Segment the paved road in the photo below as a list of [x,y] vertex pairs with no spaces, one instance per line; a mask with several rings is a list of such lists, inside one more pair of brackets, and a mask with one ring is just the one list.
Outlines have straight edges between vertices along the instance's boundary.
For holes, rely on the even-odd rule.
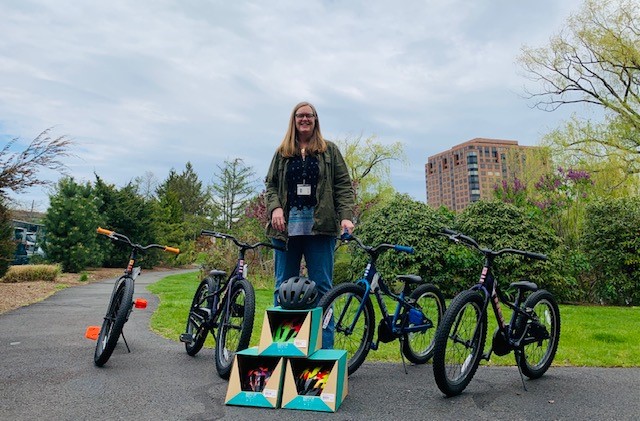
[[435,385],[430,365],[408,367],[408,374],[404,373],[401,363],[365,363],[349,380],[349,395],[336,413],[329,414],[289,410],[224,406],[227,383],[217,377],[211,349],[204,349],[195,359],[186,355],[182,344],[162,338],[148,330],[149,319],[159,300],[144,288],[168,273],[143,273],[137,281],[135,296],[149,300],[148,310],[135,310],[124,330],[133,353],[128,354],[120,344],[107,364],[101,369],[93,365],[94,342],[83,337],[86,326],[100,324],[114,280],[65,289],[42,302],[0,315],[0,420],[84,420],[198,420],[239,419],[315,420],[320,417],[339,420],[449,420],[458,419],[501,420],[536,420],[637,419],[640,412],[640,369],[569,368],[553,367],[539,380],[525,382],[529,391],[524,391],[516,367],[481,367],[466,391],[456,398],[445,399]]

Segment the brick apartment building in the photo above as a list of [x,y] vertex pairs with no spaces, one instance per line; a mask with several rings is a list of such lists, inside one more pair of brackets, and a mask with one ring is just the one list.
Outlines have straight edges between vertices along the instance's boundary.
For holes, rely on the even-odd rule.
[[429,157],[425,169],[427,201],[428,205],[436,208],[443,205],[454,211],[460,211],[473,202],[487,198],[492,198],[494,186],[513,175],[513,169],[509,168],[507,156],[509,150],[531,148],[518,145],[517,141],[481,138],[475,138],[456,146],[451,149]]

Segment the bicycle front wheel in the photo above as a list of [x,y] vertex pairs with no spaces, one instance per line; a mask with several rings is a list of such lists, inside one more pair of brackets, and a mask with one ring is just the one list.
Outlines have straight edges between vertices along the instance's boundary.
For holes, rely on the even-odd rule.
[[516,323],[516,332],[525,332],[522,349],[516,351],[516,361],[524,375],[532,379],[540,378],[551,365],[557,350],[560,334],[560,315],[558,305],[553,295],[545,290],[539,290],[528,297],[524,305],[526,309],[532,309],[531,318],[524,316],[519,316]]
[[431,284],[421,284],[411,293],[410,298],[415,301],[414,308],[420,310],[424,316],[432,322],[433,327],[424,331],[405,334],[402,345],[402,352],[409,361],[415,364],[424,364],[432,357],[433,353],[435,338],[435,333],[442,317],[444,313],[446,304],[441,292],[437,287]]
[[[334,349],[347,350],[347,359],[348,375],[352,374],[358,369],[365,359],[370,349],[374,332],[374,311],[371,301],[363,288],[353,283],[346,283],[335,286],[324,295],[319,304],[323,311],[323,326],[328,325],[332,318],[334,323]],[[358,315],[358,310],[363,302],[362,310]]]
[[186,329],[186,333],[193,339],[189,342],[185,342],[185,348],[188,355],[194,356],[202,349],[210,329],[208,323],[213,313],[214,301],[213,292],[214,294],[216,282],[210,277],[206,277],[200,283],[194,295],[187,322]]
[[94,355],[94,361],[95,365],[101,367],[108,361],[114,350],[121,334],[123,327],[127,320],[132,307],[132,303],[134,288],[134,281],[129,277],[123,277],[118,280],[111,297],[108,309],[103,322],[97,342]]
[[436,334],[434,350],[433,365],[434,376],[439,389],[448,396],[458,395],[464,390],[475,374],[483,351],[486,338],[487,324],[487,317],[482,296],[474,291],[464,291],[455,297],[445,314]]
[[235,353],[248,347],[253,328],[255,308],[255,293],[252,285],[246,279],[232,280],[231,290],[227,293],[226,302],[221,305],[228,306],[228,311],[222,313],[218,332],[215,353],[216,368],[220,377],[224,379],[228,379],[230,374]]

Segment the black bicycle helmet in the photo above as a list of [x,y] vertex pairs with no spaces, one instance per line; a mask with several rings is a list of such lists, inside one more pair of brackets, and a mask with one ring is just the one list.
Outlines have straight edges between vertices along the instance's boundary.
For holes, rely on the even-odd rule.
[[288,279],[281,284],[278,291],[278,297],[280,305],[283,309],[294,310],[299,310],[312,308],[315,304],[318,297],[317,287],[315,282],[307,278],[299,276],[295,276]]

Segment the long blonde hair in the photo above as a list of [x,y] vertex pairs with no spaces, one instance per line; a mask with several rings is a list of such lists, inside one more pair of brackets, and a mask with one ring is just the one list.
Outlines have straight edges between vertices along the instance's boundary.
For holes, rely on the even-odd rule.
[[315,155],[323,152],[327,149],[327,145],[321,133],[318,114],[314,106],[308,102],[300,102],[294,107],[290,117],[288,128],[286,133],[277,151],[284,157],[289,158],[300,154],[300,148],[299,148],[296,140],[297,134],[296,132],[295,117],[297,110],[304,106],[310,106],[315,116],[315,123],[313,132],[311,136],[307,150],[310,154]]

